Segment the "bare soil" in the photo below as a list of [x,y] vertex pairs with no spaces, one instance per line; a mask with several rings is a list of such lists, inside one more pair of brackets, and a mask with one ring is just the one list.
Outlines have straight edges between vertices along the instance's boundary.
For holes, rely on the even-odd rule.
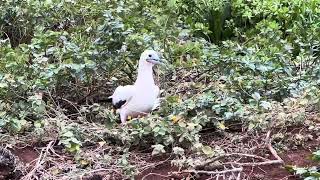
[[39,154],[36,150],[36,147],[26,147],[19,149],[17,148],[12,151],[14,155],[15,155],[20,158],[18,159],[23,163],[28,166],[32,166],[32,164],[34,164],[36,159],[38,158]]
[[[163,161],[169,157],[166,156],[161,157],[152,157],[147,161],[154,163],[164,161],[155,167],[151,167],[146,169],[139,174],[135,176],[135,179],[140,180],[140,179],[149,180],[177,179],[187,178],[192,179],[197,179],[201,180],[206,179],[210,179],[211,177],[207,175],[184,174],[181,176],[174,176],[169,172],[179,171],[179,168],[171,166],[170,161],[171,160]],[[305,141],[302,146],[295,146],[295,148],[291,148],[289,147],[287,151],[282,151],[279,155],[284,161],[286,165],[295,165],[303,167],[313,166],[318,164],[308,159],[314,150],[318,149],[320,143],[319,138],[317,139]],[[268,166],[253,167],[245,167],[241,179],[254,180],[298,180],[299,178],[286,170],[284,166],[274,165],[266,165]],[[27,147],[11,149],[11,151],[14,155],[18,157],[19,162],[23,164],[28,172],[34,165],[36,161],[39,156],[39,149],[43,147],[31,147],[29,146]],[[84,179],[103,179],[105,173],[97,173],[89,177],[85,177]],[[286,130],[294,134],[298,132],[301,133],[304,129],[294,128]],[[267,155],[265,149],[259,149],[256,151],[256,155],[261,155],[262,154]],[[4,169],[0,169],[0,174],[4,174],[6,173]]]

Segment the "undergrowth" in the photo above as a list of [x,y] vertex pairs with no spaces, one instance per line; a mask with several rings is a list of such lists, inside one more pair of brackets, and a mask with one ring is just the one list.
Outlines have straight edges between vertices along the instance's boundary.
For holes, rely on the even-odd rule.
[[[237,1],[219,0],[206,1],[198,0],[141,1],[127,0],[113,0],[108,2],[83,0],[77,1],[62,1],[50,0],[42,1],[24,0],[16,1],[6,0],[1,3],[0,15],[0,122],[1,144],[11,147],[27,144],[55,142],[61,151],[71,156],[79,169],[73,167],[69,170],[49,167],[48,177],[61,177],[68,176],[65,171],[73,172],[73,176],[86,174],[85,170],[104,168],[93,155],[90,146],[97,145],[107,151],[98,154],[109,167],[122,169],[121,176],[115,172],[114,176],[134,177],[139,171],[139,160],[133,165],[132,156],[137,149],[145,151],[154,156],[169,153],[173,154],[178,166],[193,167],[194,161],[184,155],[190,153],[200,157],[212,157],[222,153],[219,147],[208,146],[201,138],[204,131],[216,132],[220,135],[229,132],[232,124],[238,124],[242,132],[251,133],[263,132],[274,127],[294,125],[304,125],[317,128],[316,122],[308,122],[307,117],[310,112],[317,113],[319,108],[320,62],[320,1],[316,0]],[[141,52],[148,47],[157,50],[168,63],[166,67],[158,68],[156,78],[162,88],[160,109],[148,116],[129,120],[127,127],[120,127],[118,117],[110,105],[103,102],[117,86],[135,82],[137,61]],[[295,171],[299,174],[312,174],[313,169],[303,169],[303,173]]]

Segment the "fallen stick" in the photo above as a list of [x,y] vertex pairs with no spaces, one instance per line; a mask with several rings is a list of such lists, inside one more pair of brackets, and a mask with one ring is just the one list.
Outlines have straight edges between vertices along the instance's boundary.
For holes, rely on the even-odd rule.
[[237,168],[231,169],[220,171],[211,171],[195,170],[189,170],[175,171],[170,173],[173,174],[179,174],[188,173],[203,174],[211,175],[218,174],[222,174],[234,172],[239,172],[243,171],[243,168],[241,167]]
[[269,159],[259,156],[255,155],[248,154],[238,153],[228,153],[230,154],[225,154],[212,159],[203,163],[203,164],[196,166],[195,170],[196,169],[202,169],[206,166],[216,161],[226,157],[237,156],[243,157],[247,157],[251,158],[258,159],[266,161],[269,161]]
[[[266,140],[265,142],[266,146],[272,155],[276,158],[275,160],[271,160],[260,156],[248,154],[238,153],[231,153],[222,155],[214,158],[199,165],[195,167],[195,170],[190,170],[180,171],[186,173],[188,172],[208,174],[219,174],[219,172],[225,172],[223,171],[213,171],[210,169],[217,169],[220,167],[225,167],[226,165],[235,166],[240,168],[245,167],[252,167],[270,165],[278,164],[280,165],[284,164],[284,162],[273,147],[272,147],[270,135],[272,131],[268,131],[266,136]],[[207,170],[206,172],[206,166],[210,167],[212,167],[208,165],[219,160],[223,158],[230,157],[231,157],[234,156],[244,157],[262,160],[261,162],[247,162],[243,163],[235,162],[231,162],[221,163],[220,165],[216,165],[209,169],[212,171]],[[229,170],[224,170],[227,171],[231,171]],[[233,169],[231,169],[232,173]]]
[[276,160],[267,160],[269,161],[259,162],[255,162],[243,163],[231,162],[223,163],[223,165],[234,165],[244,167],[244,166],[248,167],[248,166],[252,167],[259,166],[269,165],[278,164],[282,164],[283,162],[284,161]]
[[283,164],[284,162],[281,158],[277,153],[273,147],[272,147],[271,143],[271,139],[270,137],[271,131],[268,131],[267,134],[266,139],[266,143],[268,148],[272,155],[276,158],[279,163],[279,164]]
[[123,175],[115,169],[111,169],[101,168],[102,169],[98,169],[87,172],[84,172],[80,177],[79,176],[80,180],[86,179],[84,177],[87,175],[93,175],[98,172],[106,172],[110,173],[108,172],[113,172],[119,175]]
[[170,177],[165,175],[154,173],[150,173],[148,174],[144,176],[143,176],[141,180],[145,180],[148,176],[158,176],[164,178],[168,178]]

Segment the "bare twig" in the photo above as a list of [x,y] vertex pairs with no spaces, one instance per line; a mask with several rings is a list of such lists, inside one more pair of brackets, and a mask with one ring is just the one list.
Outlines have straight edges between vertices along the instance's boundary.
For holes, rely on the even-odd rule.
[[[233,172],[236,170],[234,169],[239,170],[240,169],[234,168],[234,166],[239,168],[248,167],[253,167],[269,165],[280,164],[280,165],[284,163],[284,162],[274,149],[271,144],[271,140],[270,136],[271,132],[269,131],[266,136],[265,145],[271,153],[275,158],[275,160],[271,160],[260,156],[250,154],[238,153],[231,153],[222,155],[209,160],[205,162],[200,165],[196,166],[195,170],[187,170],[179,172],[180,173],[192,173],[213,174],[222,174],[225,172]],[[210,164],[222,159],[230,157],[239,157],[241,158],[236,161],[230,162],[223,162],[218,165],[216,165],[210,166]],[[239,161],[242,157],[260,160],[260,162],[239,162]],[[227,166],[231,166],[233,168],[226,170],[222,171],[218,171],[217,170]],[[235,176],[233,173],[233,176],[237,179],[241,178],[239,177],[241,176]],[[216,171],[211,171],[213,170],[211,169],[216,170]]]
[[188,173],[203,174],[211,175],[220,174],[230,173],[235,172],[239,172],[243,171],[243,168],[242,167],[238,167],[240,168],[229,169],[221,171],[211,171],[195,170],[184,170],[177,172],[179,171],[170,172],[173,174],[179,174]]
[[282,164],[282,162],[278,160],[267,160],[269,161],[259,162],[253,162],[243,163],[231,162],[223,163],[223,165],[234,165],[246,167],[245,166],[253,167],[260,166],[269,165],[278,164]]
[[283,164],[284,162],[281,158],[277,153],[273,147],[272,147],[271,143],[271,139],[270,137],[271,131],[268,131],[267,134],[266,139],[266,143],[269,150],[273,156],[277,159],[278,163],[279,164]]
[[103,171],[108,172],[112,172],[116,173],[120,175],[123,175],[115,169],[111,169],[110,167],[110,169],[102,168],[100,169],[98,169],[87,172],[84,172],[80,177],[81,180],[82,180],[85,175],[89,175],[99,172]]
[[144,179],[147,178],[147,177],[152,175],[155,176],[159,176],[165,178],[169,178],[170,176],[163,175],[161,174],[154,173],[150,173],[142,177],[142,180],[146,180]]
[[151,167],[152,168],[154,168],[162,164],[167,162],[171,159],[171,155],[166,159],[157,163],[153,163],[149,165],[142,167],[143,170],[139,172],[142,173],[143,173],[143,172]]
[[226,157],[237,156],[243,157],[247,157],[251,158],[258,159],[266,161],[267,161],[269,160],[263,157],[249,154],[237,153],[231,153],[229,154],[225,154],[214,158],[210,160],[205,162],[202,164],[197,166],[196,169],[202,169],[206,166],[214,162]]

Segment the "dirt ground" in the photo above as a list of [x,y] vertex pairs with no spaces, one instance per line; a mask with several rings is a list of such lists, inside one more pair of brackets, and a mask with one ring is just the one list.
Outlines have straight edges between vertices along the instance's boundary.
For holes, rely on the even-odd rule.
[[[320,138],[316,138],[314,139],[306,140],[300,145],[290,147],[287,141],[287,150],[278,151],[278,154],[284,162],[284,166],[275,165],[269,165],[253,167],[244,167],[244,168],[241,174],[241,179],[246,180],[296,180],[300,178],[292,174],[283,167],[287,165],[296,165],[301,167],[305,167],[317,165],[317,164],[309,159],[310,155],[319,148],[320,142]],[[154,167],[151,166],[135,176],[135,179],[152,180],[175,179],[197,179],[201,180],[208,179],[217,179],[206,175],[184,174],[181,176],[173,176],[171,172],[181,170],[177,167],[173,167],[169,161],[171,160],[163,161],[169,157],[166,155],[158,157],[151,157],[145,161],[152,163],[164,162]],[[31,170],[36,163],[41,151],[45,145],[39,145],[20,147],[16,147],[13,149],[9,149],[19,160],[20,164],[27,168],[24,170],[27,172]],[[306,128],[293,127],[286,129],[286,134],[288,138],[298,133],[305,137],[309,132]],[[254,155],[266,156],[270,159],[274,159],[269,152],[264,148],[254,150]],[[93,174],[83,179],[94,180],[102,179],[107,173],[100,172],[99,174]],[[216,141],[211,138],[214,137],[218,140],[222,137],[218,137],[214,134],[210,135],[206,133],[202,137],[211,141]],[[1,170],[1,163],[0,165],[0,177],[7,173],[3,167]],[[5,179],[21,179],[16,176],[12,175]],[[227,139],[223,139],[224,143],[229,146],[231,142]],[[250,136],[248,138],[244,138],[242,144],[246,144]],[[58,147],[54,147],[57,153],[61,153]],[[234,146],[241,149],[243,147],[239,147],[238,144],[234,145]],[[150,152],[146,153],[150,155]],[[222,180],[224,178],[218,178]]]
[[[288,172],[284,167],[275,165],[270,165],[266,166],[262,166],[253,168],[245,168],[242,174],[242,179],[255,180],[295,180],[299,178]],[[278,155],[285,161],[285,165],[297,165],[303,167],[317,165],[307,158],[312,154],[312,151],[316,149],[320,142],[316,141],[309,141],[304,147],[300,147],[295,150],[291,150],[284,152]],[[172,171],[178,171],[178,167],[171,167],[169,160],[168,162],[161,164],[155,168],[150,168],[141,173],[134,178],[136,179],[155,180],[170,179],[173,177],[168,177],[168,174]],[[39,154],[37,148],[38,147],[24,147],[24,148],[12,150],[13,154],[17,156],[21,162],[27,166],[32,167],[28,164],[34,164]],[[198,180],[206,179],[210,179],[210,176],[198,176],[190,179],[200,179]],[[95,176],[91,179],[100,179],[100,176]],[[159,161],[162,159],[158,159]]]

